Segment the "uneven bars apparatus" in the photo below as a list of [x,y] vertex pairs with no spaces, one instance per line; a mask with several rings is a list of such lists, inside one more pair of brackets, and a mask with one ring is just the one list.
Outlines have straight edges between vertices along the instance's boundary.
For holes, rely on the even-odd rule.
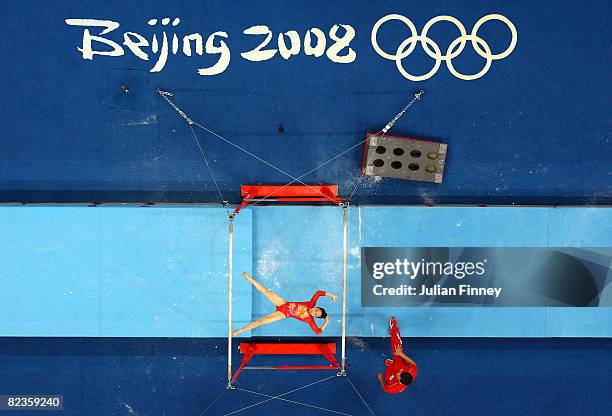
[[[242,185],[241,190],[243,201],[229,218],[229,248],[228,271],[228,355],[227,376],[228,380],[227,389],[233,389],[233,383],[243,369],[298,370],[331,369],[339,369],[338,376],[346,376],[345,366],[346,362],[346,301],[347,279],[347,221],[348,203],[342,203],[346,198],[338,197],[338,185],[320,185],[314,186],[288,185],[282,186]],[[234,376],[232,376],[232,289],[233,257],[233,219],[239,212],[243,208],[253,201],[259,202],[267,199],[270,202],[332,202],[343,208],[343,265],[342,316],[341,355],[340,366],[336,361],[329,358],[328,354],[324,354],[330,363],[330,366],[282,366],[248,367],[246,365],[252,356],[245,356],[241,365]],[[298,353],[311,354],[322,354],[317,350],[313,350],[309,348],[298,348]],[[260,354],[266,354],[271,348],[259,349]],[[308,345],[291,343],[285,345]],[[241,342],[241,353],[244,347]],[[282,347],[283,343],[276,343]],[[280,352],[271,352],[276,355]],[[268,199],[272,195],[274,199]]]

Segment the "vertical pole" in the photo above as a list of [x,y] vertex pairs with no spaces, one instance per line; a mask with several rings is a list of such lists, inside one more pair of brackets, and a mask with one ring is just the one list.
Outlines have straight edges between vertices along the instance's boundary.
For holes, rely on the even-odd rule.
[[226,389],[233,389],[232,382],[232,287],[233,265],[233,221],[234,215],[229,215],[229,247],[228,270],[228,352],[227,373],[228,383]]
[[341,366],[340,375],[346,375],[345,368],[345,363],[346,327],[346,300],[347,278],[347,217],[348,205],[343,205],[343,278],[342,301],[342,332],[341,355]]

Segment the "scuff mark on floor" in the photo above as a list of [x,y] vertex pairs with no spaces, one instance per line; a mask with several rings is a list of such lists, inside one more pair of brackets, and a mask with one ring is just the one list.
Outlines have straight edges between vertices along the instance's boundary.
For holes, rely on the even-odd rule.
[[138,415],[138,413],[127,403],[123,401],[121,401],[121,403],[127,410],[130,415]]
[[157,115],[155,114],[151,114],[143,119],[139,120],[130,121],[126,123],[125,123],[121,125],[127,126],[146,125],[152,124],[156,124],[157,120]]

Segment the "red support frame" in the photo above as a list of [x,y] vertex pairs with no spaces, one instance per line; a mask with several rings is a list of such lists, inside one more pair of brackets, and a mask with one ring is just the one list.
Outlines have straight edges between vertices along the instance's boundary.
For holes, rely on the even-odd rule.
[[288,370],[336,370],[340,367],[335,357],[336,347],[336,343],[256,343],[242,342],[240,345],[240,352],[244,355],[241,364],[232,378],[232,382],[236,381],[241,372],[246,366],[254,355],[322,355],[328,360],[330,364],[326,366],[295,366],[287,365],[260,367],[252,367],[253,369]]
[[327,202],[339,205],[346,199],[338,196],[338,185],[310,185],[306,186],[302,185],[242,185],[241,188],[242,203],[238,206],[234,212],[234,216],[243,208],[252,202],[261,201],[288,203],[297,202],[303,203],[314,202]]

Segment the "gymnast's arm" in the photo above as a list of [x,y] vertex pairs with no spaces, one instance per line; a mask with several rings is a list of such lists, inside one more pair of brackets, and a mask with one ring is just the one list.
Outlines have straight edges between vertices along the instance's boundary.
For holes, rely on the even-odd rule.
[[330,318],[327,316],[325,319],[325,321],[321,327],[320,330],[321,332],[325,331],[325,330],[328,325],[330,321]]
[[321,296],[326,296],[332,299],[334,302],[338,300],[337,296],[327,292],[320,290],[313,295],[313,296],[310,302],[313,306],[315,305],[318,300]]
[[311,306],[309,307],[314,307],[316,304],[318,300],[321,296],[327,296],[327,294],[325,291],[319,290],[314,294],[309,303]]
[[330,293],[326,292],[325,295],[326,296],[330,298],[335,302],[338,300],[338,296],[336,295],[334,295]]
[[313,318],[311,316],[309,320],[308,318],[308,323],[311,328],[315,333],[316,335],[320,335],[323,331],[325,329],[326,323],[320,328],[317,326]]
[[406,362],[406,364],[416,366],[415,362],[403,353],[403,349],[402,345],[398,345],[396,348],[395,353],[396,356],[398,356]]
[[379,372],[378,375],[378,379],[383,390],[385,389],[385,384],[384,377],[382,372]]

